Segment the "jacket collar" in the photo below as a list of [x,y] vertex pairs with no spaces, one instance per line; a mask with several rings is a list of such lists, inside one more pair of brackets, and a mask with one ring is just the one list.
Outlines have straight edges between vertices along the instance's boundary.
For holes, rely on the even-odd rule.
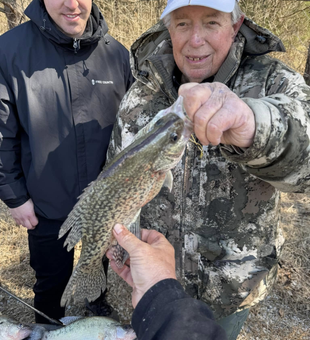
[[[73,43],[74,45],[74,39],[65,35],[64,33],[59,30],[47,12],[44,4],[42,0],[33,0],[26,9],[25,13],[34,23],[40,30],[44,36],[55,43],[67,49],[74,50]],[[89,45],[96,42],[102,38],[108,31],[108,27],[102,15],[97,6],[93,2],[90,18],[87,24],[89,30],[85,32],[81,38],[77,39],[79,47],[83,49],[83,46]]]

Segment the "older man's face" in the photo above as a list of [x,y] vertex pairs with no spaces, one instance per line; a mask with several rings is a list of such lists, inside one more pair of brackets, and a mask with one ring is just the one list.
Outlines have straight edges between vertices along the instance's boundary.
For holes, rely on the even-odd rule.
[[186,6],[173,11],[171,15],[171,23],[169,29],[172,41],[174,58],[177,65],[183,74],[186,81],[195,82],[199,82],[216,74],[226,57],[236,34],[240,26],[239,24],[233,25],[230,13],[225,13],[209,8],[201,6]]
[[81,37],[85,30],[88,19],[89,18],[92,6],[92,0],[78,0],[80,1],[72,0],[43,0],[47,11],[53,20],[61,31],[68,36],[73,38],[77,38]]

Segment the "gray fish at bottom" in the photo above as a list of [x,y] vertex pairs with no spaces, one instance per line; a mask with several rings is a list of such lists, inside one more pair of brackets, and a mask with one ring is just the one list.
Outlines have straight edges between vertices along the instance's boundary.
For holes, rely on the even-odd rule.
[[8,317],[4,316],[0,316],[0,340],[20,340],[24,339],[30,335],[32,331],[30,327],[21,323],[19,323],[12,319]]
[[88,186],[62,226],[59,233],[59,238],[63,236],[70,230],[64,244],[69,252],[81,238],[82,246],[81,255],[63,294],[61,301],[62,307],[72,300],[76,302],[83,301],[86,297],[90,302],[96,299],[106,287],[106,280],[102,263],[102,257],[114,242],[112,230],[116,223],[121,223],[128,227],[137,217],[141,208],[158,194],[166,179],[171,179],[172,175],[170,169],[174,168],[181,158],[193,130],[193,125],[185,114],[182,102],[183,98],[179,97],[175,104],[164,111],[160,111],[148,125],[138,133],[134,141],[122,151],[107,165],[103,169],[97,179]]
[[28,340],[100,340],[132,340],[136,339],[136,334],[130,326],[121,325],[119,322],[107,317],[94,316],[85,318],[79,317],[65,317],[60,320],[67,325],[63,327],[59,326],[55,326],[60,328],[53,330],[46,330],[46,325],[35,324],[32,326],[33,330]]

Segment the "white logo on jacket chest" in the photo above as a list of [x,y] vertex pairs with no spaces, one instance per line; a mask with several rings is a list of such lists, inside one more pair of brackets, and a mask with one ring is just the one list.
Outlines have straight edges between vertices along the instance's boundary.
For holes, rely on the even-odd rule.
[[96,80],[92,79],[92,85],[101,84],[114,84],[113,81]]

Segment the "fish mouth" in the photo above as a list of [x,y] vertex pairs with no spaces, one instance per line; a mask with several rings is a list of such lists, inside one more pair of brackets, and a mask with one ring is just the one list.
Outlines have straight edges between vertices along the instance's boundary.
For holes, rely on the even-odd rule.
[[194,130],[194,126],[192,121],[189,118],[186,112],[183,104],[183,100],[184,100],[182,96],[179,96],[178,98],[172,106],[165,110],[165,114],[172,112],[175,114],[184,121],[184,125],[183,138],[188,139],[189,139]]

